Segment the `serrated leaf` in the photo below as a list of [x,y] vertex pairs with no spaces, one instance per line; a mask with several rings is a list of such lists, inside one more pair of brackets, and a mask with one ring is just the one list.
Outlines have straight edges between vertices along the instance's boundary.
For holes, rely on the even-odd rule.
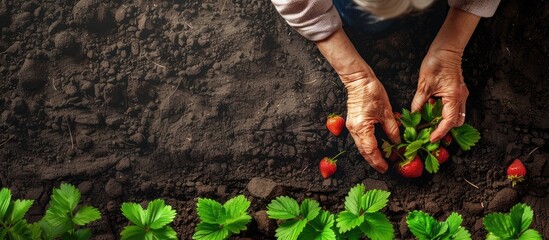
[[468,124],[463,124],[462,126],[454,128],[451,129],[451,133],[454,140],[457,142],[461,149],[465,151],[470,150],[470,148],[476,144],[480,138],[480,133],[475,128]]
[[446,222],[448,226],[448,230],[451,235],[453,235],[458,231],[460,227],[462,222],[462,216],[454,212],[452,212],[448,217],[445,222]]
[[78,211],[73,218],[72,221],[77,225],[83,226],[84,225],[99,219],[101,218],[101,214],[98,209],[95,208],[90,206],[82,206]]
[[141,205],[134,203],[130,203],[126,202],[122,204],[121,210],[123,215],[134,224],[140,227],[144,227],[145,225],[145,212],[141,206]]
[[364,217],[364,221],[359,227],[362,232],[372,240],[390,240],[394,239],[394,230],[392,225],[388,218],[384,214],[377,212],[372,213],[366,213]]
[[[30,225],[29,226],[31,233],[31,240],[41,240],[42,238],[42,230],[40,225],[39,222],[37,222]],[[0,239],[4,239],[1,237],[0,235]]]
[[336,225],[341,233],[344,233],[356,227],[357,227],[364,222],[364,215],[356,215],[352,213],[347,211],[344,211],[339,213],[336,220],[337,224]]
[[385,158],[389,158],[392,152],[393,145],[391,145],[388,141],[384,140],[383,139],[382,148],[385,154]]
[[431,239],[434,235],[438,234],[438,230],[435,234],[433,231],[437,228],[438,222],[432,217],[428,214],[424,213],[425,212],[415,210],[409,213],[406,219],[408,227],[414,236],[420,240]]
[[74,211],[80,200],[81,195],[78,189],[73,185],[64,183],[58,188],[54,189],[51,197],[50,206],[52,208],[57,208],[62,209],[68,213]]
[[33,204],[33,200],[18,200],[20,199],[13,201],[8,210],[6,213],[6,219],[8,223],[14,223],[18,221],[23,219],[24,216],[29,209],[32,205]]
[[532,209],[528,205],[524,204],[518,204],[514,206],[511,209],[509,214],[511,218],[511,220],[516,229],[518,229],[518,232],[523,232],[527,230],[531,224],[532,223],[534,214]]
[[164,226],[163,228],[157,229],[151,229],[152,234],[157,238],[155,239],[164,240],[177,240],[177,234],[175,230],[169,226]]
[[441,118],[442,116],[442,111],[443,107],[442,100],[440,99],[438,99],[433,106],[432,112],[433,116],[433,118]]
[[412,127],[414,128],[420,123],[421,119],[421,114],[418,112],[416,112],[410,113],[410,111],[406,109],[403,109],[402,112],[401,117],[401,121],[404,127]]
[[370,190],[365,193],[362,198],[362,203],[361,203],[363,211],[366,212],[371,213],[376,212],[380,210],[386,206],[388,201],[388,197],[390,196],[390,192],[379,190],[375,189],[377,190]]
[[471,235],[468,230],[463,227],[459,227],[457,232],[454,234],[453,235],[450,239],[457,240],[471,240]]
[[146,222],[148,226],[152,229],[158,229],[162,228],[168,224],[172,222],[176,215],[176,211],[172,209],[171,205],[166,205],[164,201],[165,200],[158,199],[151,201],[148,205],[147,209],[145,212]]
[[317,217],[320,211],[320,207],[319,203],[313,200],[309,199],[305,199],[301,204],[300,209],[301,207],[301,212],[305,219],[310,220],[308,221],[312,220]]
[[506,214],[500,213],[487,214],[483,219],[483,222],[486,230],[492,233],[496,236],[505,239],[509,239],[518,236],[518,229],[515,229],[510,216]]
[[486,240],[502,240],[502,239],[496,236],[492,233],[489,232],[487,235]]
[[71,229],[73,229],[74,225],[71,218],[64,211],[57,209],[51,209],[51,208],[47,210],[45,215],[43,219],[47,222],[47,224],[51,226],[51,235],[55,237],[60,236],[64,233]]
[[408,161],[409,159],[410,161],[414,159],[416,155],[418,150],[422,147],[422,142],[418,140],[411,143],[407,146],[404,155]]
[[427,122],[431,122],[433,119],[434,118],[433,113],[433,104],[431,104],[428,102],[426,103],[425,103],[421,110],[421,115],[423,119]]
[[347,232],[343,234],[342,235],[341,233],[342,237],[341,239],[348,240],[360,240],[363,234],[361,230],[357,227],[358,228],[354,228]]
[[542,237],[540,233],[533,229],[528,229],[522,233],[518,239],[521,240],[542,240]]
[[246,225],[252,220],[251,216],[244,214],[239,217],[231,219],[224,225],[229,231],[236,234],[241,233],[239,232],[247,229]]
[[23,240],[30,239],[31,237],[31,232],[26,220],[21,220],[23,221],[19,221],[8,230],[7,235],[9,236],[8,239],[19,240]]
[[220,225],[218,224],[214,224],[203,222],[202,222],[197,225],[196,230],[196,231],[192,237],[193,239],[200,240],[222,240],[228,237],[230,233],[228,229],[224,228]]
[[218,202],[214,200],[205,198],[200,198],[198,199],[197,208],[197,213],[200,219],[204,222],[215,224],[220,224],[224,223],[225,219],[224,218],[223,206]]
[[11,194],[10,190],[6,188],[2,188],[0,191],[0,221],[2,221],[3,220],[8,209],[10,205],[11,199]]
[[406,142],[410,143],[416,140],[417,138],[417,132],[415,128],[413,127],[406,127],[403,135]]
[[[132,225],[125,227],[120,234],[121,236],[121,240],[145,240],[147,232],[142,228],[138,226]],[[152,236],[152,233],[148,233],[151,234]]]
[[284,220],[296,218],[300,216],[300,210],[298,202],[296,200],[286,196],[281,196],[271,201],[271,202],[267,207],[268,211],[267,212],[269,218],[274,219]]
[[440,164],[439,163],[437,159],[429,152],[425,160],[425,169],[430,173],[434,173],[438,172]]
[[440,141],[438,141],[434,143],[428,143],[426,146],[427,151],[432,152],[430,151],[434,151],[438,149],[440,144]]
[[238,218],[243,215],[248,213],[247,212],[247,211],[250,205],[250,201],[249,201],[242,195],[240,195],[235,197],[228,200],[223,206],[225,210],[225,214],[228,219],[234,218]]
[[417,139],[421,141],[423,143],[428,143],[430,140],[431,128],[423,128],[419,133]]
[[278,238],[276,239],[287,240],[296,240],[303,231],[307,223],[307,220],[303,219],[304,220],[299,220],[295,219],[297,220],[290,220],[283,223],[279,225],[279,226],[276,230],[276,234],[274,235]]
[[304,240],[331,240],[336,239],[336,234],[333,230],[334,220],[334,216],[330,213],[326,211],[321,211],[316,218],[309,222],[309,223],[305,228],[299,237],[299,239]]
[[362,198],[365,192],[365,188],[363,184],[361,183],[350,189],[350,190],[345,198],[345,202],[344,204],[347,211],[357,216],[361,214],[361,212]]

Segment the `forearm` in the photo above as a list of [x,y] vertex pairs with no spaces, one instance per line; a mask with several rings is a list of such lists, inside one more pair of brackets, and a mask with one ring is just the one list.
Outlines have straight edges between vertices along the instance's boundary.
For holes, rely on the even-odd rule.
[[435,50],[440,50],[456,52],[462,54],[474,31],[480,19],[480,17],[470,13],[455,8],[451,8],[441,28],[430,47],[430,51]]
[[327,38],[323,40],[315,42],[319,50],[334,69],[337,72],[344,84],[347,84],[355,80],[362,79],[371,79],[375,77],[373,71],[370,67],[362,58],[353,45],[342,28],[340,28]]

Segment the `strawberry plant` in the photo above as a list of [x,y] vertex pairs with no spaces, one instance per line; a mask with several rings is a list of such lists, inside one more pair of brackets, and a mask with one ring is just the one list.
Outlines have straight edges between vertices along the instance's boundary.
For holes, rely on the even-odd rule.
[[455,240],[471,240],[471,235],[468,230],[461,226],[462,220],[462,216],[454,212],[450,214],[446,220],[442,222],[438,222],[430,215],[421,211],[416,210],[408,214],[406,220],[408,227],[414,236],[419,240]]
[[338,229],[341,234],[350,239],[359,239],[362,234],[364,234],[370,239],[375,240],[394,239],[394,230],[392,225],[386,216],[379,211],[384,208],[387,204],[390,193],[386,191],[378,190],[373,190],[365,191],[365,188],[363,184],[360,184],[350,189],[348,195],[345,199],[345,210],[339,213],[336,220]]
[[31,231],[28,224],[24,218],[25,213],[27,212],[33,203],[33,200],[19,200],[11,201],[11,193],[9,189],[3,188],[0,192],[0,239],[31,239]]
[[267,207],[268,211],[267,212],[269,218],[282,221],[276,231],[275,237],[281,240],[314,239],[335,239],[336,235],[333,229],[334,223],[334,216],[329,212],[321,210],[318,202],[310,199],[305,199],[300,206],[296,200],[286,196],[282,196],[273,200]]
[[152,201],[148,204],[147,209],[143,209],[142,206],[136,203],[124,202],[121,207],[122,214],[132,223],[132,225],[126,226],[120,234],[122,240],[128,239],[129,240],[137,239],[160,240],[168,240],[177,239],[177,235],[174,229],[167,225],[172,222],[176,215],[176,211],[169,205],[165,204],[164,200],[157,199]]
[[251,204],[242,194],[229,200],[223,205],[218,202],[217,201],[205,198],[199,198],[197,205],[198,216],[202,221],[197,225],[196,230],[192,238],[199,240],[221,240],[228,239],[233,234],[237,234],[247,229],[246,225],[251,221],[251,217],[247,212]]
[[[430,143],[430,135],[442,120],[442,102],[440,99],[435,101],[430,101],[426,103],[420,112],[412,112],[403,108],[402,113],[398,119],[404,128],[403,135],[403,143],[399,144],[391,144],[387,141],[383,141],[382,147],[385,153],[385,157],[391,159],[400,158],[401,160],[397,169],[406,166],[418,156],[425,161],[424,166],[428,173],[436,173],[439,169],[441,163],[445,162],[449,156],[446,150],[440,146],[440,141]],[[450,131],[451,136],[446,136],[441,140],[445,144],[450,144],[454,139],[462,150],[466,151],[476,144],[480,138],[480,134],[473,126],[464,123],[462,126],[453,128]],[[401,151],[402,148],[406,148],[403,154]],[[442,152],[443,157],[438,156]]]
[[58,188],[54,188],[49,205],[45,215],[42,219],[31,227],[33,234],[33,239],[39,236],[46,239],[55,239],[59,238],[66,239],[73,239],[82,240],[91,238],[91,230],[88,228],[80,228],[88,224],[101,218],[101,213],[94,207],[85,205],[83,206],[79,206],[81,195],[78,189],[73,185],[64,183]]
[[510,209],[510,213],[494,213],[486,215],[483,219],[483,224],[488,232],[487,239],[490,240],[509,240],[513,239],[526,240],[541,240],[542,238],[540,234],[534,229],[529,229],[529,227],[533,221],[534,213],[530,206],[520,203]]

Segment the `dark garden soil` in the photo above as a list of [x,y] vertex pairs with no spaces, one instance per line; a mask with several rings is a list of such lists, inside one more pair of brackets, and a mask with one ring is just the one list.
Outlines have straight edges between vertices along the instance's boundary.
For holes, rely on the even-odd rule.
[[[392,192],[389,206],[385,211],[393,222],[398,239],[411,239],[404,220],[408,210],[421,209],[443,219],[455,210],[464,216],[464,224],[473,234],[473,239],[484,239],[482,215],[496,211],[507,211],[514,203],[523,202],[533,206],[536,216],[533,226],[545,236],[549,237],[549,140],[548,27],[549,1],[502,1],[495,17],[481,21],[464,55],[463,73],[471,93],[468,100],[467,121],[482,132],[482,140],[469,152],[454,151],[451,159],[436,176],[427,174],[419,180],[404,180],[392,171],[385,175],[377,174],[359,155],[350,136],[332,137],[324,127],[326,116],[332,112],[345,112],[346,93],[336,75],[314,46],[286,25],[269,1],[242,0],[196,1],[125,1],[67,0],[21,1],[0,0],[0,186],[11,188],[15,197],[37,200],[27,217],[33,222],[43,214],[52,189],[64,181],[74,184],[83,192],[83,201],[100,208],[104,218],[92,225],[95,239],[117,239],[122,228],[127,224],[119,210],[123,201],[143,202],[162,197],[178,211],[174,225],[181,239],[190,239],[198,220],[194,207],[198,197],[210,197],[222,201],[239,194],[245,194],[253,203],[250,212],[256,217],[243,236],[255,239],[273,239],[272,222],[264,221],[266,204],[276,195],[287,194],[299,199],[314,198],[332,212],[341,210],[344,196],[350,187],[364,181],[367,188],[381,188]],[[351,37],[386,87],[395,110],[409,106],[415,90],[420,64],[445,15],[445,2],[425,13],[405,18],[387,32],[374,37],[348,31]],[[322,156],[332,156],[344,149],[351,149],[339,162],[338,172],[330,180],[323,180],[316,167]],[[522,158],[529,172],[527,180],[512,189],[505,176],[505,168],[514,158]]]

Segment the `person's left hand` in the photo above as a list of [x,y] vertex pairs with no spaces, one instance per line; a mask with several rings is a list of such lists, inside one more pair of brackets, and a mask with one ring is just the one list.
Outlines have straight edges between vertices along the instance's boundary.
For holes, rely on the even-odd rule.
[[435,142],[441,139],[454,127],[461,126],[464,122],[465,118],[466,102],[469,92],[463,78],[461,66],[462,52],[458,51],[443,49],[430,49],[423,61],[420,70],[417,91],[412,102],[412,111],[419,111],[431,96],[441,97],[443,106],[442,115],[443,119],[438,126],[432,133],[430,138],[431,142]]

